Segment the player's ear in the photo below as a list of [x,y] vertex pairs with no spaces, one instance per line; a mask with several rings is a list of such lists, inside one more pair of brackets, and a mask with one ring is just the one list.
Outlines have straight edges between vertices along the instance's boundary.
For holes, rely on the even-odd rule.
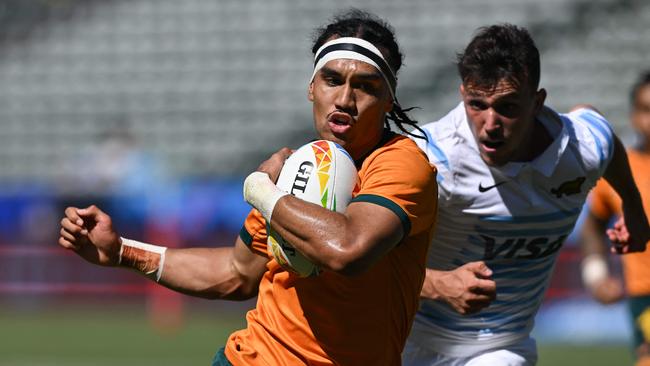
[[542,108],[544,104],[547,94],[546,90],[542,87],[541,89],[537,91],[534,98],[535,98],[535,113],[539,112]]
[[384,112],[386,113],[390,113],[393,109],[394,105],[394,100],[391,98],[390,97],[384,108]]
[[313,81],[309,83],[308,88],[308,100],[313,102],[314,101],[313,90]]
[[459,88],[460,94],[463,100],[465,98],[466,92],[464,85],[464,84],[461,83]]

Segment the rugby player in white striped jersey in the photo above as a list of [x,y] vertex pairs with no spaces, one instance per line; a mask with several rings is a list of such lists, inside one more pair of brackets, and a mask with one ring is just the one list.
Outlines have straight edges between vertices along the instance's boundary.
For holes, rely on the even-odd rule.
[[530,336],[535,316],[547,288],[560,247],[573,228],[589,191],[603,175],[623,199],[625,222],[621,221],[608,234],[619,254],[644,250],[650,232],[639,194],[631,175],[625,151],[606,119],[591,106],[577,106],[566,114],[560,114],[544,105],[546,90],[539,89],[540,69],[539,52],[525,28],[505,24],[482,28],[458,58],[458,67],[462,82],[460,89],[462,102],[441,120],[423,126],[429,141],[415,139],[438,169],[439,209],[438,228],[429,251],[427,277],[421,294],[423,299],[403,355],[404,366],[437,365],[535,365],[537,358],[535,342]]

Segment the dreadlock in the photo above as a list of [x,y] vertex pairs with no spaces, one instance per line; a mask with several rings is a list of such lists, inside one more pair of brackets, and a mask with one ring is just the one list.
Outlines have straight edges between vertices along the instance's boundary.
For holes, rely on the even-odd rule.
[[[417,121],[411,119],[406,113],[416,108],[412,107],[404,109],[398,104],[394,102],[392,111],[386,116],[386,120],[385,124],[386,128],[390,130],[390,126],[389,121],[393,121],[398,128],[403,132],[413,137],[428,140],[424,131],[417,125]],[[419,131],[422,135],[415,134],[407,130],[404,126],[405,124],[410,126]]]

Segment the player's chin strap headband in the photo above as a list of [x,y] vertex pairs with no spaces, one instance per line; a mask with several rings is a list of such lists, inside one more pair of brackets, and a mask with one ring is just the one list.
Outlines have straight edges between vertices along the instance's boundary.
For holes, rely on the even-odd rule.
[[378,69],[388,84],[391,96],[395,104],[398,104],[395,95],[397,80],[392,70],[377,47],[365,40],[353,37],[342,37],[327,42],[319,48],[315,55],[314,64],[314,70],[310,82],[313,81],[316,74],[327,62],[337,59],[350,59],[362,61],[373,66]]

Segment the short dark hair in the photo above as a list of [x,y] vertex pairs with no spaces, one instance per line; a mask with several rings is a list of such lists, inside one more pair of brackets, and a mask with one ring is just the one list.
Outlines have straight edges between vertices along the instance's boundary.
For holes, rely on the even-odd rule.
[[504,79],[516,85],[526,82],[535,92],[538,88],[540,79],[540,57],[539,52],[531,36],[525,28],[505,23],[480,28],[463,53],[457,54],[457,66],[463,84],[471,83],[480,87],[494,88],[500,80]]
[[634,84],[631,90],[630,95],[630,102],[632,106],[634,106],[639,92],[642,88],[646,86],[650,86],[650,70],[646,70],[640,74],[637,80]]
[[[403,63],[403,56],[396,41],[394,29],[385,21],[370,13],[356,8],[351,8],[336,15],[329,24],[323,27],[316,29],[313,43],[312,52],[315,55],[319,48],[334,36],[341,37],[354,37],[366,40],[371,43],[381,51],[396,77]],[[413,108],[402,108],[395,99],[392,110],[386,117],[385,127],[390,129],[389,120],[394,122],[401,131],[409,135],[426,139],[426,135],[417,125],[417,121],[411,119],[407,114]],[[421,132],[421,136],[413,134],[405,129],[404,124],[409,125]]]

